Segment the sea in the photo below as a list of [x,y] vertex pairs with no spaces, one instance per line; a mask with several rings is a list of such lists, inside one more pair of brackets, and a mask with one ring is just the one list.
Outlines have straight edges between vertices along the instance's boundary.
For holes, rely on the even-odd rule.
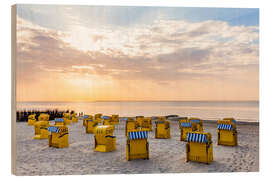
[[177,115],[181,117],[195,117],[200,118],[206,120],[214,120],[221,119],[227,117],[233,117],[237,120],[240,121],[259,122],[259,101],[113,101],[107,102],[101,101],[103,102],[17,102],[17,110],[46,110],[50,109],[67,110],[73,110],[76,112],[82,112],[85,114],[92,114],[101,113],[105,115],[119,114],[120,117],[147,116],[156,116]]

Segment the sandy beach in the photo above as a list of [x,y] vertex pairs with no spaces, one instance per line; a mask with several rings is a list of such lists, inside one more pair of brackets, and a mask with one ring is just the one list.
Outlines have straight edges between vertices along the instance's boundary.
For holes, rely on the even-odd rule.
[[[150,147],[150,160],[140,160],[126,161],[126,138],[124,134],[125,130],[125,122],[121,121],[116,127],[114,133],[117,138],[117,147],[116,151],[106,153],[94,152],[94,134],[85,134],[85,129],[82,125],[82,121],[69,126],[69,147],[61,149],[53,148],[48,148],[48,140],[33,140],[34,128],[22,122],[16,124],[16,175],[53,175],[108,174],[159,173],[188,173],[211,172],[250,172],[259,171],[259,123],[238,123],[237,127],[238,135],[238,141],[239,145],[237,147],[217,146],[216,122],[212,121],[204,121],[204,131],[212,133],[214,160],[210,165],[194,162],[185,162],[186,155],[185,145],[186,143],[179,140],[180,132],[177,121],[171,121],[171,139],[154,139],[154,130],[148,134],[148,140]],[[153,121],[153,130],[155,125]],[[55,122],[49,122],[52,124]]]

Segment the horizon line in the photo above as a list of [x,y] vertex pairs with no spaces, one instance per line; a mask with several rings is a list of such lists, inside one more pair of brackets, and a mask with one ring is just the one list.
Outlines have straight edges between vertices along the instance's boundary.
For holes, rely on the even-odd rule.
[[45,103],[49,102],[54,103],[81,103],[98,102],[255,102],[255,101],[259,102],[259,100],[97,100],[93,101],[16,101],[16,103],[23,103],[40,102]]

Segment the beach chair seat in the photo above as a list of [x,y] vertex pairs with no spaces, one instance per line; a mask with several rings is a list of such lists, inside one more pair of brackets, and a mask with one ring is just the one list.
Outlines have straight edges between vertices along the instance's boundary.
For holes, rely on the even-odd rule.
[[146,131],[137,130],[133,130],[128,132],[126,148],[126,157],[129,162],[129,160],[138,159],[149,159],[149,144],[147,140],[148,136]]
[[133,119],[135,118],[130,117],[124,118],[122,119],[126,121],[125,130],[125,135],[128,136],[128,132],[135,130],[139,128],[139,126],[138,122]]
[[180,135],[180,140],[182,141],[186,141],[186,139],[187,133],[192,132],[192,124],[189,122],[181,122],[180,127],[181,132]]
[[68,147],[69,145],[69,136],[68,127],[65,125],[53,125],[55,126],[50,126],[49,125],[48,130],[51,134],[49,135],[48,142],[49,147],[53,147],[60,148]]
[[54,122],[56,123],[54,124],[58,126],[59,125],[65,125],[64,119],[62,118],[55,118]]
[[71,116],[72,118],[71,119],[72,123],[77,123],[78,122],[78,118],[77,113],[73,113]]
[[32,114],[28,116],[28,125],[31,126],[35,124],[36,120],[36,114]]
[[96,127],[94,131],[95,137],[94,135],[95,143],[95,151],[104,152],[110,152],[115,150],[116,148],[116,138],[117,137],[113,136],[114,128],[112,125],[100,125]]
[[205,163],[210,164],[213,160],[213,147],[210,133],[196,132],[187,133],[186,155],[186,161],[193,161]]
[[167,118],[163,117],[158,117],[157,121],[154,123],[156,123],[155,134],[155,138],[160,139],[166,139],[170,138],[170,122],[165,119]]
[[222,120],[218,120],[217,125],[217,126],[218,143],[216,144],[220,145],[235,146],[239,145],[238,144],[238,140],[236,126],[236,121],[233,119],[224,119]]
[[111,116],[112,120],[112,121],[114,125],[118,125],[119,123],[119,115],[113,115]]
[[95,113],[94,120],[95,121],[98,123],[102,123],[102,114],[100,113],[96,114]]
[[189,120],[192,124],[192,127],[193,131],[203,132],[203,121],[201,119],[197,118],[189,118]]
[[146,118],[143,118],[142,122],[141,123],[141,129],[144,131],[152,131],[152,118],[150,117]]
[[65,126],[66,125],[70,125],[71,123],[71,117],[70,113],[64,113],[63,116]]
[[37,121],[34,125],[34,130],[35,132],[34,139],[47,139],[49,134],[48,130],[47,129],[49,125],[49,121]]
[[86,131],[86,133],[89,134],[93,134],[94,132],[94,130],[98,124],[97,122],[92,119],[87,119],[86,122],[86,127],[85,125]]

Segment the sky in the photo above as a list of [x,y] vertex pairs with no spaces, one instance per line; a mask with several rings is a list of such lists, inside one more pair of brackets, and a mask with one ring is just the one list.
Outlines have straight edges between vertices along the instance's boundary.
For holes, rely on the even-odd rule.
[[211,100],[216,101],[245,100],[259,100],[259,9],[241,8],[210,8],[164,7],[84,6],[42,5],[17,5],[17,65],[16,69],[17,75],[16,89],[17,101],[150,101]]

